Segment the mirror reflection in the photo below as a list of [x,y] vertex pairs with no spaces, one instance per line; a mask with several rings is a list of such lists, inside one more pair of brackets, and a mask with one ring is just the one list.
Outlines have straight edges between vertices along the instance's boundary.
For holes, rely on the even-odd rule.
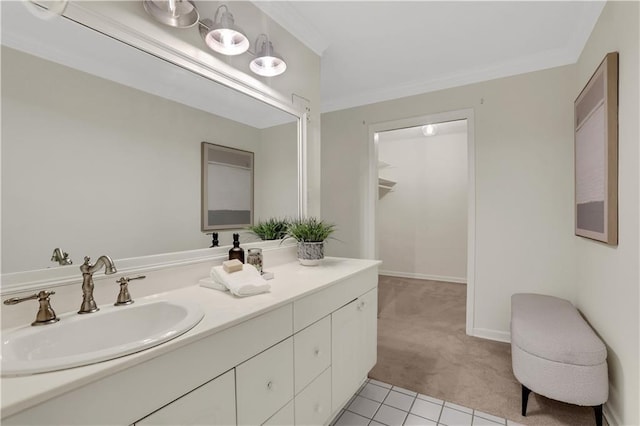
[[[51,253],[58,247],[77,266],[85,255],[96,257],[105,253],[117,259],[209,247],[211,238],[201,230],[201,142],[205,141],[254,153],[254,221],[275,216],[298,216],[297,117],[293,116],[65,19],[42,21],[30,15],[19,2],[2,2],[2,272],[6,273],[60,266]],[[230,245],[232,231],[219,233],[220,245]]]

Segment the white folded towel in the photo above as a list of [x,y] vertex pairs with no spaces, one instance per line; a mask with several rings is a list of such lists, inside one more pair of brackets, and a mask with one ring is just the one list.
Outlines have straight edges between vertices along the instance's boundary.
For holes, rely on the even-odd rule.
[[242,270],[231,273],[227,273],[222,266],[213,266],[210,273],[213,281],[226,287],[233,294],[240,297],[249,296],[266,292],[270,290],[270,285],[261,276],[257,269],[250,265],[245,265]]
[[204,278],[200,280],[199,281],[200,286],[210,288],[224,292],[228,290],[226,286],[223,285],[218,283],[211,278],[210,277],[208,278]]

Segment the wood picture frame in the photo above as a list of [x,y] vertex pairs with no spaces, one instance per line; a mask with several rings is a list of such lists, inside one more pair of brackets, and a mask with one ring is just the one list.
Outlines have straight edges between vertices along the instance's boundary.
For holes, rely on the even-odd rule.
[[202,172],[201,195],[201,228],[202,232],[217,230],[245,228],[253,224],[254,208],[254,154],[255,153],[205,142],[201,143],[201,168]]
[[614,245],[618,245],[618,52],[612,52],[607,54],[574,102],[575,216],[575,235]]

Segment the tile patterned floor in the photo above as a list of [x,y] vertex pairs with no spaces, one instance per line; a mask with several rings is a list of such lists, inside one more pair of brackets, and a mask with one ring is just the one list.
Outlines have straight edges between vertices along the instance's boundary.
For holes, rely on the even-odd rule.
[[367,379],[359,390],[345,407],[330,424],[334,426],[416,426],[431,425],[454,426],[521,426],[520,424],[476,410],[444,401],[371,379]]

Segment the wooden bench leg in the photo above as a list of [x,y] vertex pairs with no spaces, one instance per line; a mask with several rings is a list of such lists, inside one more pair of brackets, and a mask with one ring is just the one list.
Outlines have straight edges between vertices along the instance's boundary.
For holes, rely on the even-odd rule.
[[597,426],[602,426],[603,424],[603,420],[602,422],[603,416],[603,405],[601,404],[597,406],[594,406],[593,408],[595,413],[596,423]]
[[[528,397],[531,392],[531,390],[526,387],[527,386],[522,385],[522,416],[526,416],[527,405],[528,401]],[[602,425],[597,425],[600,426]]]

